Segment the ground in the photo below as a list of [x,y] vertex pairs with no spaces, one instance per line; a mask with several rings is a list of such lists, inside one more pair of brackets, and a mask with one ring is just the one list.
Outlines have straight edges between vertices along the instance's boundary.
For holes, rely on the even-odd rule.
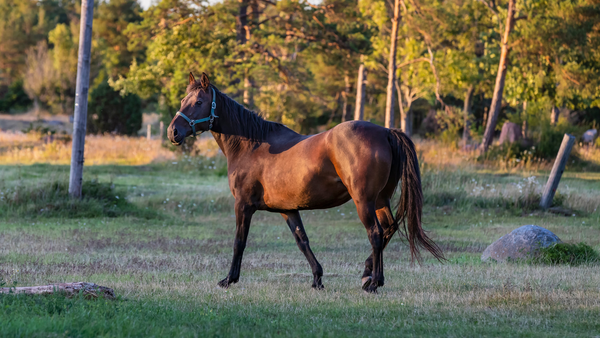
[[93,166],[85,168],[85,181],[105,183],[114,187],[116,209],[94,212],[79,209],[65,214],[55,205],[41,206],[21,197],[20,204],[7,203],[20,192],[46,188],[48,182],[66,181],[68,166],[0,166],[0,280],[9,286],[43,285],[54,282],[86,281],[114,288],[118,300],[86,300],[81,298],[0,296],[0,336],[46,337],[129,336],[133,337],[262,336],[505,336],[600,336],[600,268],[590,263],[578,267],[532,265],[524,263],[501,264],[480,262],[480,255],[488,244],[517,227],[531,223],[553,230],[564,242],[584,242],[600,250],[599,174],[568,174],[559,188],[564,206],[573,209],[575,216],[561,216],[535,210],[535,197],[546,177],[471,171],[440,171],[424,168],[425,211],[423,224],[447,255],[448,261],[441,264],[425,253],[423,264],[411,266],[407,245],[396,235],[384,253],[386,283],[377,295],[366,294],[359,288],[363,264],[371,249],[352,202],[335,209],[301,212],[312,247],[324,270],[324,291],[311,290],[311,270],[280,215],[258,211],[253,220],[239,282],[226,291],[216,285],[228,272],[232,251],[234,229],[233,204],[222,169],[223,162],[189,160],[144,166]]

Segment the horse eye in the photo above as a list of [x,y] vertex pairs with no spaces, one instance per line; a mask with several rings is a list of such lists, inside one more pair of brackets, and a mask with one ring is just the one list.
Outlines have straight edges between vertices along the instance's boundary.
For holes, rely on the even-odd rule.
[[196,103],[197,105],[201,105],[202,103],[202,101],[197,101]]

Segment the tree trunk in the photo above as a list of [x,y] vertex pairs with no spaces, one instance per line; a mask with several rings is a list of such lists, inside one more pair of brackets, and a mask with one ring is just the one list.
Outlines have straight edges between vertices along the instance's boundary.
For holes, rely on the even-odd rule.
[[87,117],[88,98],[90,71],[93,16],[93,12],[94,0],[82,0],[81,11],[80,31],[78,55],[78,60],[75,104],[74,111],[73,134],[69,187],[69,194],[75,198],[81,198],[82,190],[82,180],[84,160],[84,151]]
[[253,109],[254,105],[254,102],[252,88],[253,88],[252,81],[249,75],[247,70],[244,79],[244,84],[243,101],[245,106],[250,109]]
[[524,101],[523,104],[523,117],[522,134],[524,139],[527,139],[528,137],[528,121],[526,112],[527,108],[527,101]]
[[398,80],[396,78],[395,85],[398,98],[398,102],[400,113],[400,128],[408,137],[412,136],[413,115],[412,106],[412,102],[408,96],[408,91],[407,94],[406,110],[404,107],[401,88]]
[[551,123],[552,125],[556,125],[558,122],[559,117],[560,113],[560,110],[555,106],[553,106],[551,112]]
[[485,154],[492,142],[497,121],[501,108],[503,92],[507,70],[508,55],[510,50],[508,44],[508,39],[514,25],[515,5],[516,0],[509,0],[507,18],[504,35],[502,41],[501,53],[499,65],[493,96],[486,127],[482,142],[480,146],[480,152]]
[[472,100],[474,91],[474,86],[472,83],[467,90],[465,97],[463,112],[464,118],[464,126],[462,140],[463,138],[463,144],[465,147],[470,139],[471,115]]
[[359,67],[358,74],[357,83],[356,85],[357,89],[355,107],[354,120],[363,120],[364,118],[365,89],[366,71],[363,61],[365,56],[361,56],[361,63]]
[[392,30],[390,40],[390,49],[388,71],[387,98],[386,96],[385,124],[385,127],[390,128],[394,125],[394,94],[396,66],[397,40],[399,20],[400,20],[400,0],[395,0],[394,11],[392,22]]
[[[236,18],[236,36],[237,44],[241,46],[242,45],[246,44],[250,37],[250,28],[248,25],[248,8],[250,4],[250,0],[238,0],[240,5],[238,15]],[[249,107],[253,100],[251,96],[251,81],[248,75],[248,71],[246,70],[243,75],[243,85],[242,100],[247,107]],[[244,59],[245,56],[243,52],[240,53],[240,58]]]
[[342,122],[348,121],[349,119],[350,106],[348,100],[350,93],[351,89],[350,78],[347,72],[346,72],[344,77],[345,85],[345,89],[343,93],[343,97],[342,118]]

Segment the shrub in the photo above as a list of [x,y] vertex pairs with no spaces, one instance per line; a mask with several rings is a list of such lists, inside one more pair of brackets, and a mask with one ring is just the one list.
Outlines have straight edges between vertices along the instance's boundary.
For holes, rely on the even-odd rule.
[[92,91],[89,104],[88,121],[87,129],[91,133],[103,133],[107,132],[126,135],[136,135],[141,128],[142,120],[142,107],[140,98],[136,95],[132,94],[121,96],[119,92],[115,91],[107,82],[103,82],[97,88]]
[[534,153],[536,157],[547,159],[554,159],[558,152],[565,134],[568,133],[574,135],[581,135],[580,128],[565,124],[553,126],[548,123],[541,126],[539,141],[538,142]]
[[0,93],[0,112],[11,112],[17,110],[23,110],[32,104],[32,102],[24,90],[23,85],[23,81],[15,81],[7,88],[5,93]]
[[0,190],[0,215],[29,218],[39,216],[76,218],[77,217],[115,217],[125,215],[152,216],[149,212],[140,210],[126,200],[124,192],[116,191],[113,185],[107,183],[89,182],[84,182],[82,189],[82,199],[72,199],[68,193],[68,183],[63,181],[53,181],[41,185],[19,186]]
[[596,263],[600,262],[600,255],[590,246],[582,242],[578,244],[559,243],[539,250],[536,255],[532,260],[533,263],[554,265],[559,264],[580,265],[586,263]]

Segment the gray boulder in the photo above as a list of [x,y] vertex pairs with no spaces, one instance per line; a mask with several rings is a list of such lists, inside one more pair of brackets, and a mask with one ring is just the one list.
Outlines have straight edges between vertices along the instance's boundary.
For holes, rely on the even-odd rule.
[[486,248],[481,257],[482,261],[494,260],[499,262],[503,262],[510,258],[516,260],[529,258],[534,254],[537,249],[546,247],[562,241],[557,236],[547,229],[534,225],[525,225],[514,230],[496,241]]
[[523,138],[520,126],[511,122],[507,122],[503,125],[499,140],[499,144],[509,143],[513,143],[519,141]]
[[582,141],[586,143],[590,143],[594,142],[595,139],[598,133],[599,132],[595,129],[589,129],[591,130],[587,130],[582,136]]

